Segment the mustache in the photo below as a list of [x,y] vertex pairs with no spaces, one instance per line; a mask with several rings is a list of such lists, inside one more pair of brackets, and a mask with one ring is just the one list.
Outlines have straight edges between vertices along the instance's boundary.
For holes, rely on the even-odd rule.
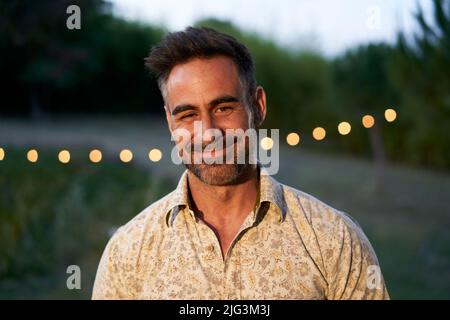
[[202,152],[206,150],[206,149],[211,150],[221,150],[225,149],[234,145],[241,140],[243,140],[237,137],[233,136],[235,137],[228,137],[230,138],[224,137],[218,138],[211,142],[206,142],[196,143],[193,139],[184,146],[184,149],[191,150],[191,152],[196,152],[197,150]]

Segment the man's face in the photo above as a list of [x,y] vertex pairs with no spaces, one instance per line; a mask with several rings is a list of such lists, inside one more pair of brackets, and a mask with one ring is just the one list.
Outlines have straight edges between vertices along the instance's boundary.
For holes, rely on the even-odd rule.
[[[219,130],[224,138],[226,129],[240,129],[247,130],[253,126],[253,119],[249,108],[246,104],[245,91],[240,81],[237,67],[231,59],[221,56],[205,59],[195,59],[183,64],[175,66],[171,71],[167,80],[165,93],[166,111],[167,120],[172,133],[178,129],[183,129],[189,132],[190,148],[177,141],[177,146],[182,154],[182,158],[190,157],[191,161],[184,161],[187,168],[203,182],[212,185],[227,185],[236,183],[249,171],[250,165],[246,163],[242,164],[225,162],[209,164],[211,159],[225,158],[227,152],[233,151],[235,160],[239,153],[248,151],[248,146],[244,139],[226,147],[220,143],[220,147],[211,148],[211,143],[216,141],[212,130]],[[195,164],[193,159],[198,155],[207,163]],[[198,125],[201,120],[202,130],[194,130],[194,122]],[[197,143],[197,148],[191,147]],[[206,152],[209,148],[213,152]],[[201,151],[196,153],[195,149]]]

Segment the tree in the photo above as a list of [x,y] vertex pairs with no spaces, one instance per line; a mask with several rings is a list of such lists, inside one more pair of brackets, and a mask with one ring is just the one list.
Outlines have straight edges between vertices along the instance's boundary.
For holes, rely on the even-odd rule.
[[1,86],[4,91],[1,113],[8,114],[35,115],[59,113],[138,112],[151,111],[151,105],[155,110],[163,104],[155,81],[152,82],[144,66],[144,58],[148,53],[150,46],[160,40],[165,29],[128,21],[113,15],[109,4],[102,0],[84,0],[76,2],[81,10],[81,30],[70,30],[65,26],[69,15],[65,10],[73,3],[68,0],[57,1],[45,0],[40,1],[25,0],[21,1],[0,1],[0,49],[2,56],[0,63],[1,74],[0,78]]
[[388,68],[390,61],[395,49],[384,43],[366,45],[347,51],[343,56],[336,58],[333,64],[334,68],[334,77],[338,100],[338,105],[349,114],[355,114],[359,122],[363,115],[368,114],[374,116],[376,120],[374,126],[368,130],[370,140],[370,145],[376,168],[376,178],[375,185],[378,190],[382,189],[386,158],[386,154],[382,134],[382,127],[379,123],[386,107],[397,103],[397,95],[389,80],[388,73]]
[[419,6],[415,15],[419,30],[416,34],[409,38],[403,33],[398,34],[397,47],[398,51],[391,69],[391,75],[392,81],[401,94],[403,111],[405,115],[404,121],[410,129],[404,138],[405,152],[409,154],[412,160],[416,163],[431,165],[442,168],[448,168],[450,164],[450,140],[448,136],[450,128],[450,1],[440,0],[433,0],[433,14],[431,22],[426,20],[423,9]]

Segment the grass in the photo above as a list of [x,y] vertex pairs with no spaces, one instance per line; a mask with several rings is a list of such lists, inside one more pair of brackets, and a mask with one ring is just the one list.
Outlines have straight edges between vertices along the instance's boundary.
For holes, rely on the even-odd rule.
[[[23,151],[8,149],[8,154],[0,165],[0,298],[10,299],[41,298],[85,299],[90,297],[92,286],[100,256],[114,228],[125,223],[149,204],[171,190],[167,182],[153,178],[149,173],[129,165],[104,162],[98,166],[80,158],[73,158],[69,164],[63,165],[57,162],[55,150],[40,151],[38,163],[32,164],[27,162]],[[66,267],[73,264],[80,265],[82,276],[82,290],[67,290],[66,285]],[[79,149],[75,154],[87,154]]]
[[384,188],[380,190],[375,189],[373,164],[369,161],[349,157],[325,155],[290,149],[284,150],[278,179],[313,195],[336,208],[346,212],[356,218],[369,238],[377,254],[391,297],[395,299],[450,299],[450,205],[447,199],[450,188],[450,176],[446,173],[431,172],[417,169],[393,165],[387,166],[384,183]]

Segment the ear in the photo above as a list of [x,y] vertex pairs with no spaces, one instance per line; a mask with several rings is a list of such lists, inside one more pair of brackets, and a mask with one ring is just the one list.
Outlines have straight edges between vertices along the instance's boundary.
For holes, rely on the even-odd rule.
[[262,86],[258,86],[255,91],[254,101],[255,107],[255,124],[258,128],[264,121],[266,116],[266,94]]

